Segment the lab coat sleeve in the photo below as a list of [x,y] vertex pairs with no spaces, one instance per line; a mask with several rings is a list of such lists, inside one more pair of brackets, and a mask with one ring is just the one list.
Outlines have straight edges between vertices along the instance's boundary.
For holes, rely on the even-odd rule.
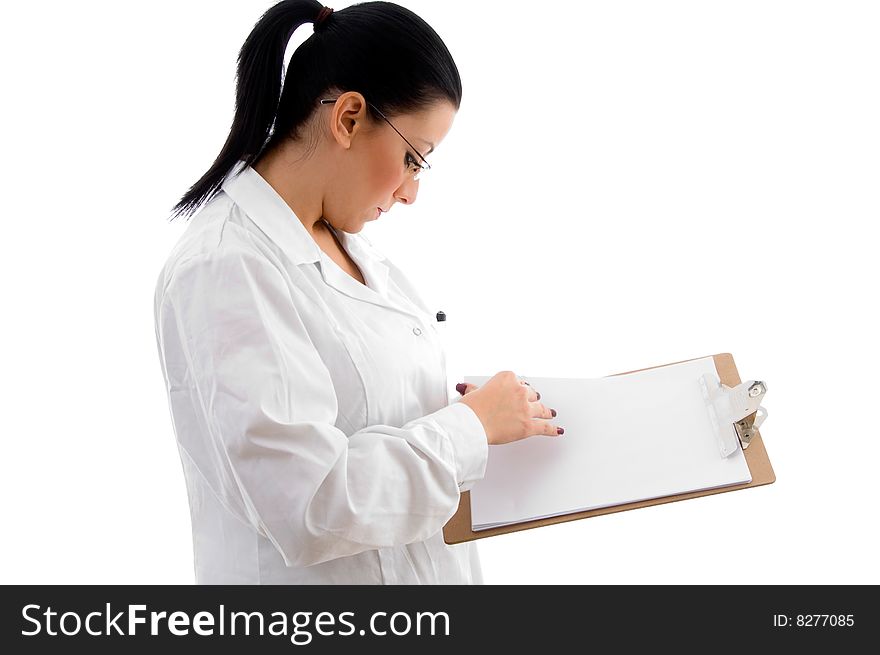
[[303,324],[294,297],[303,302],[282,271],[260,253],[222,244],[210,252],[195,256],[178,265],[157,302],[157,335],[179,447],[190,459],[226,508],[272,542],[289,566],[306,566],[368,550],[424,540],[438,532],[458,508],[460,492],[484,476],[488,453],[487,437],[478,416],[465,403],[454,403],[400,426],[371,425],[348,436],[336,427],[337,401],[331,377]]
[[475,418],[480,427],[474,427],[472,432],[480,434],[479,440],[474,440],[468,436],[472,431],[464,424],[461,430],[455,433],[456,437],[465,442],[460,445],[460,450],[465,453],[470,449],[476,447],[478,451],[476,459],[472,460],[476,466],[472,473],[461,472],[459,487],[460,492],[468,491],[480,480],[484,477],[488,450],[488,439],[482,424],[476,415],[467,404],[461,402],[462,396],[457,396],[450,401],[450,407],[460,404],[463,408],[467,406],[468,410],[459,416],[467,423],[472,425]]

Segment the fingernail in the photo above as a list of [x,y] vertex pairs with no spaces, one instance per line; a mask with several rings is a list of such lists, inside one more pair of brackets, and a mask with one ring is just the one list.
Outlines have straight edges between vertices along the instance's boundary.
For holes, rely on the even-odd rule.
[[557,427],[557,434],[560,435],[564,434],[564,428],[560,427]]
[[464,395],[466,390],[466,383],[458,383],[455,388],[460,394]]
[[552,417],[556,417],[557,415],[557,414],[556,410],[551,408],[551,413]]

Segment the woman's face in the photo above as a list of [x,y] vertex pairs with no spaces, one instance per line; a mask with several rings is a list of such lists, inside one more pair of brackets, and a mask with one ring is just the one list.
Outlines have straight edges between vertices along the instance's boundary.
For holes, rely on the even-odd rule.
[[[397,202],[408,204],[415,202],[420,182],[413,179],[413,172],[422,161],[418,152],[430,162],[430,153],[442,142],[452,125],[456,112],[453,104],[443,101],[419,112],[387,117],[393,126],[380,118],[368,127],[363,106],[355,114],[339,112],[337,128],[349,130],[346,150],[338,159],[336,181],[343,182],[334,189],[334,207],[325,206],[325,217],[337,228],[352,233],[358,233],[365,223],[379,218],[379,209],[387,211]],[[333,135],[340,141],[340,132]]]

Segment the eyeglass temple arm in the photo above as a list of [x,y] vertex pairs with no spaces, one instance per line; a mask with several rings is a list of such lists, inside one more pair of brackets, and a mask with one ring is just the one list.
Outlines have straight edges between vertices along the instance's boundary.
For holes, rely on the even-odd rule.
[[[397,129],[384,115],[377,107],[368,101],[367,102],[398,134],[416,153],[422,160],[426,169],[430,169],[431,167],[423,156]],[[339,98],[334,98],[332,99],[324,99],[320,100],[320,104],[327,104],[335,101]]]

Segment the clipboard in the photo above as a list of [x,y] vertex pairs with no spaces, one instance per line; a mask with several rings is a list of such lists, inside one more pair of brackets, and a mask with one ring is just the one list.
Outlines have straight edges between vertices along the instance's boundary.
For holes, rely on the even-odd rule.
[[[662,497],[537,519],[473,531],[469,490],[461,494],[458,510],[443,528],[444,540],[449,545],[549,525],[623,511],[770,484],[776,479],[759,431],[756,427],[748,430],[748,447],[742,449],[752,478],[751,482]],[[732,355],[728,353],[713,354],[714,365],[722,384],[734,388],[742,383]],[[700,358],[695,358],[614,375],[623,375],[693,361]],[[744,435],[737,424],[737,432],[742,440]]]

